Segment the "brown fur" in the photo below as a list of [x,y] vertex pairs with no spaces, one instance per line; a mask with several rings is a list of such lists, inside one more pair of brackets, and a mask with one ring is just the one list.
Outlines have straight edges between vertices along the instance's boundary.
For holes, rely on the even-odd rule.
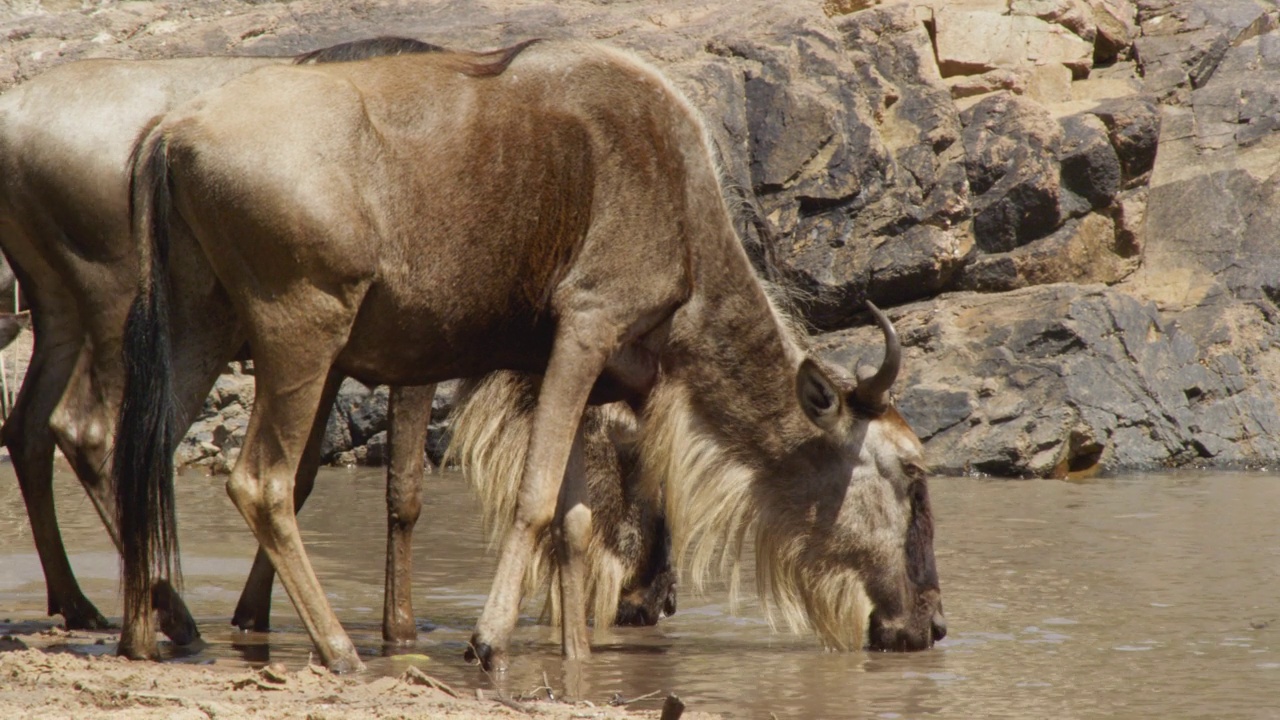
[[[441,51],[440,47],[401,38],[380,38],[325,48],[294,58],[201,58],[149,61],[95,60],[65,64],[6,93],[0,100],[0,244],[11,257],[31,305],[37,343],[19,398],[4,424],[3,438],[11,453],[47,581],[49,614],[61,613],[69,628],[105,627],[107,622],[77,585],[58,531],[51,490],[54,443],[67,456],[113,539],[118,539],[113,480],[104,470],[123,383],[120,361],[121,331],[137,276],[138,257],[129,231],[127,162],[133,142],[159,115],[206,90],[258,68],[292,62],[307,64],[356,60],[380,55]],[[183,424],[199,407],[226,359],[238,350],[235,323],[204,262],[181,256],[173,267],[174,285],[185,290],[175,340],[181,349],[175,382]],[[395,389],[392,404],[400,406],[401,432],[394,427],[389,486],[388,608],[384,616],[384,635],[390,640],[407,641],[417,633],[408,596],[409,556],[406,542],[415,516],[424,424],[414,434],[402,430],[430,409],[406,407]],[[232,620],[245,629],[267,630],[274,570],[261,552]],[[178,594],[162,586],[155,600],[164,610],[161,627],[178,643],[186,643],[198,633]],[[310,489],[318,458],[318,434],[299,468],[294,500],[300,508]],[[483,69],[509,61],[500,56],[479,62]],[[395,439],[410,449],[398,454]]]
[[[931,645],[936,590],[909,583],[904,544],[911,521],[910,489],[922,460],[916,436],[851,407],[858,386],[811,361],[756,279],[728,214],[703,126],[689,105],[656,71],[630,56],[595,44],[544,42],[524,49],[499,76],[476,78],[455,72],[457,57],[435,54],[324,66],[268,68],[246,76],[169,115],[149,136],[134,173],[142,207],[172,210],[181,220],[166,224],[158,211],[136,217],[153,278],[163,278],[166,247],[206,259],[234,306],[255,354],[259,396],[228,492],[277,568],[324,661],[338,671],[361,665],[312,572],[287,504],[298,458],[331,367],[369,382],[419,383],[504,369],[542,373],[512,521],[502,540],[494,584],[473,637],[471,655],[500,667],[518,612],[524,578],[544,528],[556,518],[566,656],[586,657],[587,556],[593,517],[585,484],[586,440],[580,419],[588,400],[624,399],[641,410],[639,463],[649,487],[663,489],[677,549],[693,547],[692,565],[724,539],[732,549],[757,522],[802,572],[792,574],[780,560],[773,584],[804,583],[794,596],[847,602],[859,586],[872,601],[872,646],[912,649]],[[122,507],[141,531],[125,541],[143,546],[155,535],[153,499],[172,492],[161,482]],[[155,652],[138,599],[127,595],[122,652],[144,656]],[[153,291],[140,296],[135,319],[146,334],[167,325]],[[839,623],[837,647],[857,644],[843,614],[808,613],[813,624]],[[156,439],[120,433],[116,453],[132,457]],[[128,578],[145,577],[150,565],[144,555],[124,569]]]

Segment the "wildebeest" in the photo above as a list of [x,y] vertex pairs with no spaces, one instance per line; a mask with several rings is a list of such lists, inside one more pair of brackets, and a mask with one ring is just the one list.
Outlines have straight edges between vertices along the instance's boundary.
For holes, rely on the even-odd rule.
[[506,369],[542,374],[513,522],[504,535],[495,579],[468,651],[485,665],[501,667],[520,604],[523,578],[542,528],[559,515],[564,653],[572,659],[588,656],[584,561],[593,517],[585,497],[581,416],[588,401],[624,400],[641,412],[640,459],[649,483],[666,489],[672,528],[686,528],[695,568],[720,536],[739,539],[753,510],[779,518],[757,526],[780,551],[770,583],[802,585],[791,597],[836,596],[847,609],[809,619],[858,645],[869,596],[872,646],[911,649],[931,646],[941,616],[920,442],[887,402],[897,363],[858,383],[813,361],[757,280],[732,224],[702,122],[660,73],[630,55],[600,45],[545,42],[484,54],[415,55],[323,66],[262,68],[167,114],[139,148],[134,168],[134,220],[149,272],[127,321],[127,380],[114,457],[124,554],[125,616],[119,652],[145,658],[156,652],[146,596],[153,577],[173,576],[171,372],[183,353],[167,283],[172,260],[207,261],[235,312],[230,328],[253,347],[258,384],[255,408],[227,491],[273,562],[324,662],[338,672],[362,666],[309,565],[291,509],[293,476],[333,368],[368,382],[412,385]]
[[[660,496],[643,486],[639,471],[636,417],[620,402],[584,415],[583,462],[593,520],[591,537],[586,550],[588,570],[584,595],[597,627],[613,623],[621,625],[649,625],[676,611],[676,574],[670,562],[670,538]],[[536,407],[538,377],[529,374],[498,372],[462,384],[450,420],[451,438],[445,462],[458,465],[482,499],[484,519],[491,543],[496,545],[516,515],[518,486],[494,479],[520,477]],[[554,624],[561,621],[555,544],[546,527],[526,577],[526,592],[547,591],[549,613]]]
[[[69,628],[105,628],[107,621],[81,591],[69,564],[58,530],[51,491],[54,443],[61,447],[117,544],[113,484],[104,466],[123,384],[120,350],[124,321],[137,282],[138,260],[129,231],[127,164],[132,144],[155,116],[236,76],[271,64],[340,62],[364,57],[439,51],[440,47],[405,38],[377,38],[324,48],[295,58],[199,58],[149,61],[95,60],[64,64],[0,96],[0,245],[11,258],[32,306],[37,343],[19,398],[4,426],[3,437],[12,454],[47,583],[49,614],[61,613]],[[432,388],[392,388],[391,457],[388,480],[388,559],[383,631],[386,640],[407,641],[416,636],[409,585],[411,532],[420,510],[419,486]],[[177,262],[173,282],[193,295],[178,336],[190,359],[175,368],[184,427],[208,391],[216,374],[236,349],[223,324],[227,310],[204,265]],[[267,630],[274,572],[265,554],[260,553],[232,620],[244,629]],[[180,645],[199,635],[180,597],[164,582],[153,593],[165,632]],[[300,508],[313,484],[321,436],[316,434],[299,466],[295,501]],[[645,576],[651,557],[616,557],[638,577]],[[652,609],[622,606],[628,616],[644,615]]]
[[[272,64],[329,62],[369,56],[441,50],[438,46],[402,38],[377,38],[321,49],[296,58],[211,57],[148,61],[94,60],[62,64],[0,97],[0,244],[14,266],[32,310],[36,343],[23,387],[2,432],[11,453],[46,578],[50,614],[62,614],[69,628],[101,628],[108,623],[81,591],[70,568],[58,530],[51,489],[54,442],[67,457],[116,544],[114,490],[105,464],[123,385],[119,343],[130,300],[137,284],[138,258],[130,235],[128,209],[128,158],[136,140],[154,118],[196,95],[252,70]],[[230,354],[219,318],[225,304],[209,292],[210,315],[196,303],[179,332],[193,360],[181,364],[176,378],[185,418],[193,416]],[[273,570],[261,553],[236,611],[235,622],[242,627],[266,629]],[[178,594],[162,582],[154,593],[165,633],[181,645],[199,634]],[[196,293],[213,288],[209,279],[184,274],[179,263],[175,279]],[[297,499],[304,501],[314,479],[315,462],[303,463]],[[414,632],[412,623],[396,632]],[[397,477],[400,485],[417,480]]]
[[[855,516],[817,528],[795,516],[802,510],[770,490],[763,492],[747,483],[739,487],[698,486],[694,475],[666,476],[671,488],[647,486],[635,416],[617,404],[588,408],[583,417],[584,452],[592,471],[588,476],[591,486],[612,485],[624,496],[671,492],[669,515],[675,523],[677,558],[689,563],[694,581],[700,587],[711,574],[729,574],[736,594],[737,560],[749,535],[754,533],[757,589],[771,621],[782,619],[792,630],[813,629],[828,648],[849,649],[863,646],[863,622],[867,607],[855,566],[842,578],[833,569],[850,565],[845,553],[862,544],[857,536],[876,522]],[[453,418],[453,438],[447,457],[476,479],[519,472],[531,432],[530,419],[538,397],[535,377],[500,371],[472,384],[473,389]],[[926,594],[939,591],[932,553],[932,525],[925,481],[922,477],[912,489],[912,518],[903,545],[908,551],[908,574],[911,584]],[[899,341],[887,317],[872,305],[871,311],[886,337],[886,353],[878,382],[891,383],[900,361]],[[503,528],[516,499],[510,484],[495,484],[483,491],[509,494],[485,502],[486,512],[496,515],[491,521]],[[878,615],[871,629],[871,646],[880,649],[910,649],[903,636],[884,626]],[[596,613],[606,612],[616,598],[596,594]],[[946,633],[940,602],[933,630],[935,640]],[[904,423],[892,407],[884,408],[888,422]],[[589,547],[593,549],[607,535],[596,532]],[[555,568],[541,567],[542,575],[553,575]],[[594,563],[593,569],[607,571],[608,564]],[[649,545],[663,557],[669,551]],[[666,539],[666,534],[637,542]],[[649,591],[664,585],[644,585]],[[593,491],[593,500],[606,494]]]

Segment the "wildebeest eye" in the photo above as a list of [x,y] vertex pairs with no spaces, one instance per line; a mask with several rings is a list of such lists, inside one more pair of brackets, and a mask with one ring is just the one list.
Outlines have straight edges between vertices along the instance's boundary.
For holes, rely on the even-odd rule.
[[914,462],[909,462],[904,465],[903,470],[904,473],[913,485],[924,481],[927,473],[924,467]]

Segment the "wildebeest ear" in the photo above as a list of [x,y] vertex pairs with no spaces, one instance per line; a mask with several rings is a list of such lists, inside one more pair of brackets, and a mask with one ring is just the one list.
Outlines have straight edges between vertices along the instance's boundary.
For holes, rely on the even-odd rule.
[[807,417],[816,425],[824,430],[830,430],[835,426],[840,414],[843,399],[832,381],[817,363],[807,357],[799,367],[796,386],[798,400]]

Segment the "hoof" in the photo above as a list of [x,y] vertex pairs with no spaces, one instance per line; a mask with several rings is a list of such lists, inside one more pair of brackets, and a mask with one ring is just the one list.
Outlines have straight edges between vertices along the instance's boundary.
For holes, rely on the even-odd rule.
[[328,665],[329,670],[333,673],[338,675],[351,674],[361,672],[366,668],[363,663],[357,656],[353,655],[338,658]]
[[118,644],[116,654],[129,660],[142,661],[159,660],[160,658],[158,649],[153,642],[149,647],[146,643],[134,643],[126,641],[122,638],[121,642]]
[[231,620],[233,625],[242,631],[270,632],[270,619],[269,612],[260,612],[255,608],[242,601],[237,607]]
[[61,614],[68,630],[100,630],[109,629],[113,627],[109,621],[86,599],[81,603],[76,603],[63,606],[64,610],[52,612],[50,614]]
[[158,616],[160,630],[177,646],[188,646],[201,637],[199,630],[187,607],[175,590],[166,582],[161,581],[154,584],[152,592],[152,605]]
[[464,654],[464,659],[470,663],[479,662],[481,668],[487,672],[506,670],[506,661],[503,653],[494,649],[490,644],[479,640],[478,636],[473,636],[469,645]]

